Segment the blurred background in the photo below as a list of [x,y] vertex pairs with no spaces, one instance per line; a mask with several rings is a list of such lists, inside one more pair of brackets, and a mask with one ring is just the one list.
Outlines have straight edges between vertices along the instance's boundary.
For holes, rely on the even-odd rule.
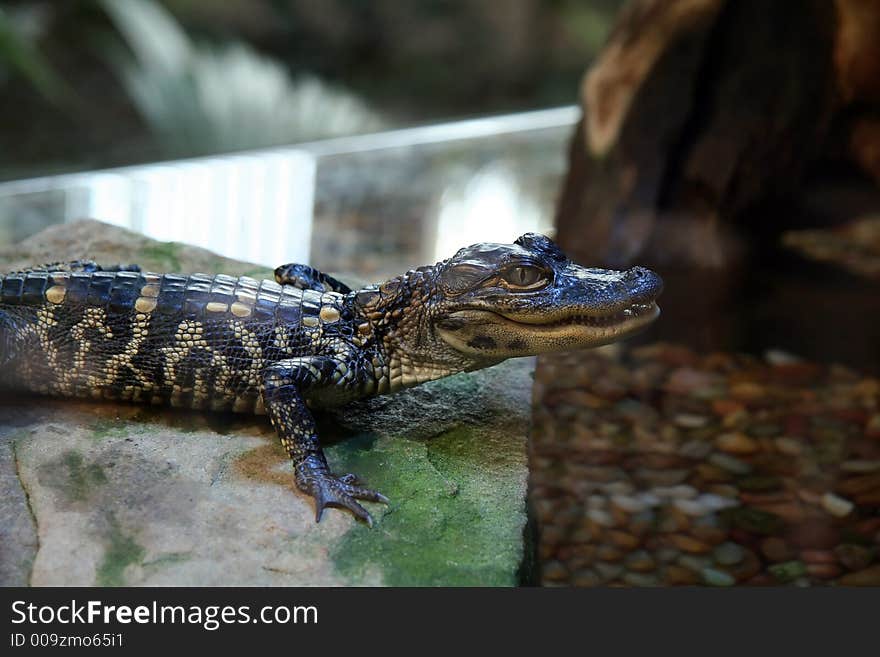
[[650,265],[666,280],[662,318],[645,334],[620,346],[539,358],[535,377],[531,477],[539,567],[526,581],[554,585],[880,585],[880,25],[878,0],[805,0],[797,5],[748,0],[476,0],[401,2],[390,0],[79,0],[48,2],[8,0],[0,3],[0,250],[7,259],[36,246],[35,233],[88,216],[162,240],[190,243],[268,268],[292,260],[374,281],[447,256],[473,241],[509,241],[531,229],[554,236],[573,259],[594,266]]
[[0,92],[3,100],[0,139],[0,180],[293,143],[488,114],[496,114],[573,104],[584,67],[600,46],[620,1],[524,0],[489,2],[483,0],[412,2],[345,0],[233,0],[221,3],[204,0],[73,0],[66,2],[7,0],[0,4]]

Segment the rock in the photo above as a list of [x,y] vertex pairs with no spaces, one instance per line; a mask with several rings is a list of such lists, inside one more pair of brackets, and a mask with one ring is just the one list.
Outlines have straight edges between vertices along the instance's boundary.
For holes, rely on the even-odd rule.
[[762,540],[760,546],[761,551],[768,561],[776,563],[790,560],[794,556],[794,552],[783,539],[776,537],[769,537]]
[[706,554],[710,549],[709,545],[692,537],[685,534],[679,534],[677,535],[672,535],[670,538],[671,543],[678,549],[684,552],[694,554]]
[[717,448],[729,454],[744,455],[753,454],[759,450],[759,446],[757,442],[745,434],[740,432],[733,432],[719,435],[715,440]]
[[633,550],[639,545],[640,541],[638,537],[626,532],[618,530],[612,530],[608,532],[608,540],[616,546],[624,550]]
[[[7,398],[0,401],[0,583],[44,585],[247,585],[251,586],[356,585],[516,585],[525,554],[526,430],[529,424],[532,359],[525,359],[447,379],[317,417],[330,464],[338,472],[354,472],[391,499],[391,505],[368,504],[376,522],[372,531],[344,511],[330,509],[316,525],[313,500],[296,490],[289,462],[266,418],[164,410],[132,405]],[[28,263],[89,257],[105,262],[137,262],[149,269],[218,272],[262,276],[271,272],[180,245],[158,243],[113,227],[90,222],[55,227],[12,250],[6,250],[5,270]]]
[[[2,427],[0,435],[0,547],[0,586],[23,586],[29,583],[32,564],[39,547],[36,523],[25,491],[21,482],[15,440],[25,434],[13,422],[11,426]],[[27,414],[15,418],[19,421],[26,420]]]
[[652,572],[656,567],[656,562],[650,553],[644,550],[638,550],[629,554],[625,560],[625,566],[628,570],[638,572]]
[[648,504],[643,500],[637,497],[625,495],[614,495],[611,499],[612,504],[625,512],[634,514],[643,511],[648,508]]
[[781,563],[769,566],[768,571],[778,580],[784,582],[791,582],[800,577],[804,576],[807,572],[805,564],[802,561],[795,560]]
[[718,453],[716,452],[709,457],[708,462],[734,475],[742,475],[749,474],[752,470],[752,466],[742,460],[724,453]]
[[827,493],[822,496],[821,501],[822,507],[832,515],[836,517],[844,517],[851,513],[855,505],[848,500],[832,493]]
[[679,414],[673,417],[673,421],[676,426],[687,429],[694,429],[706,426],[709,422],[709,418],[704,416],[689,414]]
[[560,562],[555,560],[551,560],[544,563],[541,568],[541,575],[543,580],[554,582],[563,582],[567,580],[570,575],[564,565]]
[[750,533],[765,535],[775,534],[784,524],[781,518],[775,514],[750,507],[736,507],[720,511],[721,515],[737,528]]
[[742,547],[735,543],[731,542],[725,542],[715,547],[713,551],[713,557],[718,564],[725,566],[731,566],[740,563],[746,554]]
[[837,546],[834,550],[834,554],[842,565],[849,570],[856,571],[864,569],[870,564],[874,557],[874,551],[870,548],[861,545],[845,543]]
[[624,572],[623,566],[615,563],[597,562],[594,567],[594,569],[605,582],[607,582],[615,579]]
[[649,587],[658,586],[660,582],[657,576],[651,573],[631,572],[627,572],[621,576],[621,580],[630,586],[643,587]]
[[780,453],[790,456],[797,456],[801,454],[803,450],[802,443],[794,438],[783,436],[774,439],[774,444]]
[[788,532],[787,537],[792,544],[802,549],[831,549],[839,543],[840,533],[838,529],[829,524],[828,520],[807,520],[792,527]]
[[726,572],[715,568],[704,568],[701,573],[702,577],[704,583],[711,586],[721,586],[723,587],[735,585],[736,580],[733,576]]
[[841,572],[840,567],[835,564],[827,563],[815,564],[814,562],[806,565],[807,574],[818,579],[832,579],[839,576]]
[[592,587],[601,585],[602,579],[594,569],[584,569],[576,572],[571,579],[573,585],[579,587]]
[[671,586],[690,586],[698,583],[700,577],[693,570],[674,564],[670,564],[664,568],[664,583]]
[[806,549],[800,551],[800,559],[807,564],[833,564],[837,562],[837,558],[834,551],[826,550]]
[[839,584],[845,586],[880,586],[880,565],[876,565],[871,567],[844,575],[838,580]]

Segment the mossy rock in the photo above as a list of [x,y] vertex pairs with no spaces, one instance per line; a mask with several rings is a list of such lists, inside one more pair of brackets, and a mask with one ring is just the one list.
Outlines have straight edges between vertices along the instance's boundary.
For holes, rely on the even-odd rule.
[[[0,584],[69,585],[513,585],[521,582],[521,565],[532,557],[523,540],[526,523],[526,437],[530,415],[532,359],[521,359],[318,415],[330,465],[338,472],[354,472],[391,499],[391,505],[369,504],[376,523],[371,530],[344,511],[329,509],[317,525],[312,500],[295,489],[290,464],[265,418],[242,415],[231,416],[128,405],[6,396],[0,405]],[[188,247],[163,245],[131,232],[84,221],[64,240],[66,226],[55,227],[0,257],[5,270],[36,262],[90,257],[100,262],[135,262],[149,269],[215,272],[264,276],[271,272]]]

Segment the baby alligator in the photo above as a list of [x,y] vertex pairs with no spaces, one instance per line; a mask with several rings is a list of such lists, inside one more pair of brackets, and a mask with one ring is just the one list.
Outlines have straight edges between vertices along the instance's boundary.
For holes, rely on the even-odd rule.
[[346,508],[371,525],[371,516],[356,500],[389,502],[381,493],[361,486],[355,475],[334,476],[325,460],[310,407],[336,405],[367,396],[393,392],[458,372],[480,369],[512,357],[601,345],[627,336],[649,324],[660,313],[655,302],[663,284],[656,274],[639,266],[624,272],[585,268],[571,262],[549,238],[528,233],[511,244],[481,243],[462,249],[449,260],[410,271],[384,283],[355,290],[305,265],[289,264],[275,270],[276,282],[217,275],[153,274],[125,264],[107,269],[86,261],[48,265],[0,276],[0,380],[4,387],[52,395],[161,404],[190,409],[267,413],[293,463],[297,487],[315,499],[317,521],[327,505]]

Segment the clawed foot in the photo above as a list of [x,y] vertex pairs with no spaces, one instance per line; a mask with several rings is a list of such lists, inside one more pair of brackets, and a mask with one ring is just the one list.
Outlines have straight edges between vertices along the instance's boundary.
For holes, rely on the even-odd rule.
[[357,499],[389,504],[388,498],[376,491],[358,486],[358,477],[353,474],[348,474],[337,477],[327,472],[302,472],[298,470],[297,484],[303,490],[309,494],[315,499],[316,507],[316,522],[320,522],[324,509],[328,507],[335,507],[348,509],[358,518],[372,527],[373,521],[369,512],[355,500]]

